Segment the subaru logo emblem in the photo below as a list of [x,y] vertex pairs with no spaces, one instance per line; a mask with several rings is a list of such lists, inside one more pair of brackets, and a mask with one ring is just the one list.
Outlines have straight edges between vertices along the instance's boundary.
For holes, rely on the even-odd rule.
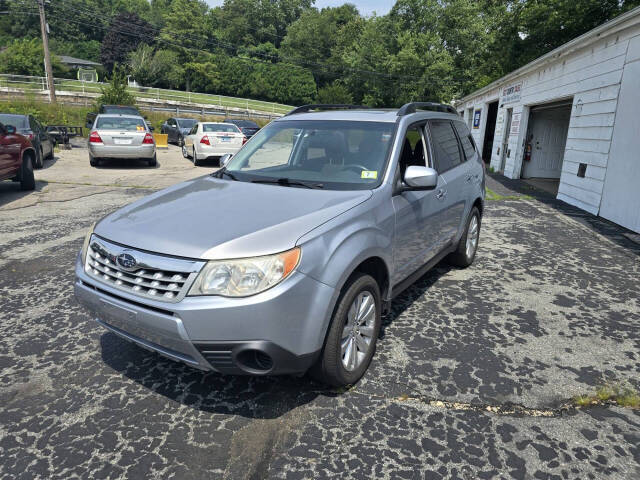
[[117,258],[117,264],[121,267],[126,270],[131,270],[135,268],[137,264],[136,259],[131,255],[127,253],[121,253]]

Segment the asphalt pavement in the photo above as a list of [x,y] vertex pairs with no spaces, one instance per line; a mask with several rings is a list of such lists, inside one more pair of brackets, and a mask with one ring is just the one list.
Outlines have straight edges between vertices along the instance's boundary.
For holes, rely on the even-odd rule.
[[574,397],[593,394],[603,384],[624,384],[640,388],[640,246],[630,241],[621,228],[532,191],[520,192],[517,185],[496,177],[488,185],[503,196],[486,204],[477,261],[466,271],[441,264],[401,295],[386,318],[372,366],[361,382],[350,389],[328,389],[303,377],[228,377],[197,371],[137,347],[100,328],[73,298],[73,264],[87,228],[97,219],[164,186],[211,172],[216,166],[195,167],[173,146],[158,155],[158,168],[121,162],[91,169],[85,148],[63,151],[36,173],[37,191],[20,193],[17,183],[0,182],[0,397],[0,479],[124,478],[229,479],[295,478],[522,479],[640,479],[640,410],[610,405],[574,408]]

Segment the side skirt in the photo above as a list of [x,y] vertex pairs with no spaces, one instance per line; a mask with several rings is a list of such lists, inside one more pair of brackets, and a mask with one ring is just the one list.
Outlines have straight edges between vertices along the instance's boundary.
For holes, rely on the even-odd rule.
[[441,261],[449,254],[456,250],[456,243],[451,243],[426,263],[404,279],[393,286],[391,293],[391,300],[392,300],[405,290],[417,280],[430,270]]

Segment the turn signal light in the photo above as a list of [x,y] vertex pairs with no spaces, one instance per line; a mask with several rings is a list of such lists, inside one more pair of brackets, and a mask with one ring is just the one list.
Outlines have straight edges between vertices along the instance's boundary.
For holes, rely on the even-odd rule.
[[154,140],[152,135],[150,133],[146,133],[142,143],[145,144],[154,144]]
[[205,135],[201,138],[200,142],[201,144],[210,145],[210,143],[209,139],[207,135]]
[[89,142],[92,143],[103,143],[103,142],[100,136],[97,131],[92,131],[89,137]]

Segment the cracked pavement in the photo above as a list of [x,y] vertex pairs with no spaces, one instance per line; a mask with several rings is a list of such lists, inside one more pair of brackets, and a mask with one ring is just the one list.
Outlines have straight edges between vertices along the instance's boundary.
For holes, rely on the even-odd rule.
[[[64,151],[37,173],[37,191],[20,192],[16,183],[0,182],[0,306],[3,334],[0,338],[0,477],[9,479],[126,478],[344,478],[471,479],[494,478],[535,479],[640,479],[640,411],[612,406],[583,409],[564,408],[573,396],[593,392],[604,381],[623,381],[640,388],[640,246],[629,241],[618,227],[542,196],[488,202],[475,264],[465,271],[441,264],[400,296],[386,319],[371,368],[359,385],[345,391],[329,390],[303,377],[249,378],[203,373],[145,351],[101,329],[73,299],[73,263],[87,228],[102,216],[156,189],[209,172],[212,167],[194,167],[173,147],[159,154],[159,168],[151,169],[120,163],[97,169],[89,167],[86,149]],[[508,188],[490,179],[491,189]]]

